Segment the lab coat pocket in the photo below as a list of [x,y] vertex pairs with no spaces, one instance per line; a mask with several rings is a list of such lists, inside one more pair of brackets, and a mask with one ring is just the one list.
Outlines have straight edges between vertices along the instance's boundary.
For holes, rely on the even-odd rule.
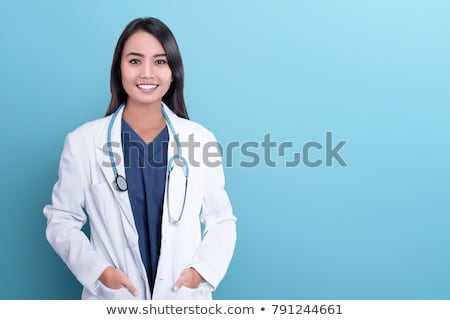
[[129,291],[128,289],[124,287],[119,289],[113,289],[109,288],[102,283],[99,284],[98,292],[98,296],[100,299],[109,300],[127,300],[136,299]]
[[210,300],[211,298],[211,289],[209,285],[205,282],[203,282],[196,288],[189,288],[184,286],[179,289],[179,294],[181,299],[187,299]]

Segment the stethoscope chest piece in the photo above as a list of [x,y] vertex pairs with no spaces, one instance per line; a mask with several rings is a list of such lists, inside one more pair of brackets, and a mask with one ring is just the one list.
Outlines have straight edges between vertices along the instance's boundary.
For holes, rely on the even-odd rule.
[[122,191],[127,191],[128,189],[128,185],[126,179],[122,175],[118,174],[117,174],[114,181],[114,186],[115,186],[117,190]]

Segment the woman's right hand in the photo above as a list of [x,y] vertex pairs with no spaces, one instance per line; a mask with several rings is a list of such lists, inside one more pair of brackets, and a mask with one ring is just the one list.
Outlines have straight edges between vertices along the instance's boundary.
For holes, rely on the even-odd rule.
[[98,279],[107,287],[111,289],[119,289],[123,287],[127,288],[133,296],[137,296],[138,292],[136,288],[131,281],[125,274],[122,270],[109,266],[102,273]]

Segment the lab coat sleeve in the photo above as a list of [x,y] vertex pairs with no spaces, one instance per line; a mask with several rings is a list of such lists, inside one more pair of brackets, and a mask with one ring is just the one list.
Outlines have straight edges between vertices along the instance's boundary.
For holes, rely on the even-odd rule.
[[83,172],[80,157],[86,154],[78,139],[75,131],[67,135],[60,161],[58,179],[53,188],[51,204],[45,206],[43,212],[47,219],[46,236],[50,244],[83,286],[94,294],[99,283],[97,280],[101,273],[109,264],[95,251],[86,235],[81,229],[87,220],[84,210],[84,190],[87,184],[86,174]]
[[[224,173],[222,163],[218,166],[212,167],[202,163],[205,167],[205,187],[202,207],[201,220],[205,226],[202,240],[199,247],[196,252],[192,265],[212,287],[212,290],[215,290],[225,275],[232,258],[236,241],[236,218],[233,214],[232,206],[225,188],[225,184]],[[215,138],[211,133],[207,143],[213,142],[218,144]]]

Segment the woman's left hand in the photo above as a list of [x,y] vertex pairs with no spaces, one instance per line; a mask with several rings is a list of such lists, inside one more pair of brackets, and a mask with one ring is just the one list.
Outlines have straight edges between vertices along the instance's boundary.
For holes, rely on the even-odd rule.
[[173,288],[174,291],[178,291],[182,286],[193,289],[198,287],[200,283],[204,280],[202,276],[193,268],[192,267],[184,270],[179,277],[175,284]]

